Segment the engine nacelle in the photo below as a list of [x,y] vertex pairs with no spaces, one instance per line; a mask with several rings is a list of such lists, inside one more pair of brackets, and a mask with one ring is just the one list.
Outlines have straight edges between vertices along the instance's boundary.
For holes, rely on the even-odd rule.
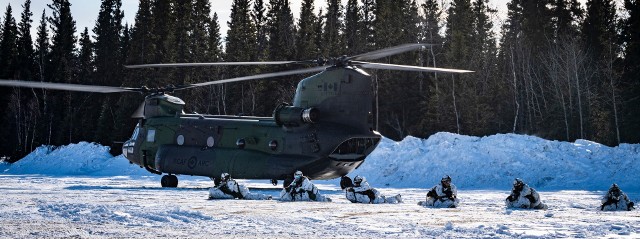
[[311,107],[306,109],[298,107],[290,106],[287,104],[280,104],[274,111],[273,116],[275,121],[277,125],[281,126],[294,127],[299,126],[304,123],[314,123],[318,122],[319,115],[319,111],[315,108]]

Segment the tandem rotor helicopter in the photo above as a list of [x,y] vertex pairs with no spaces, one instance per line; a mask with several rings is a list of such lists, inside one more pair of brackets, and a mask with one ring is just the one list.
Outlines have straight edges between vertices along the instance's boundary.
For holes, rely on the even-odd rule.
[[[151,90],[144,87],[136,88],[8,80],[0,80],[0,86],[37,88],[100,93],[139,92],[147,94],[141,112],[134,113],[134,118],[140,118],[131,138],[124,143],[122,149],[123,155],[131,162],[155,174],[165,174],[161,180],[162,187],[178,187],[177,175],[205,176],[214,179],[224,172],[230,173],[234,178],[251,179],[270,179],[275,186],[278,180],[289,180],[294,171],[301,170],[311,179],[333,179],[347,174],[362,164],[367,156],[375,149],[381,139],[381,135],[373,130],[370,118],[372,106],[371,76],[362,69],[377,69],[453,73],[467,73],[473,71],[365,62],[418,49],[428,45],[417,43],[396,46],[349,57],[344,56],[327,60],[293,61],[189,63],[135,65],[126,68],[265,65],[294,64],[306,63],[320,65],[316,67],[247,76]],[[283,103],[275,108],[271,117],[188,114],[183,112],[185,101],[168,94],[175,91],[211,85],[308,73],[319,73],[301,80],[298,84],[292,104]]]

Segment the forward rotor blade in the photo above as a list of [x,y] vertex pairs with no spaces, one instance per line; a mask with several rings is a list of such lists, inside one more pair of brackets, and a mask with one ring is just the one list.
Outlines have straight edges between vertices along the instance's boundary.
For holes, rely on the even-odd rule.
[[348,58],[351,60],[373,60],[410,51],[416,50],[426,46],[432,45],[433,44],[415,43],[411,43],[409,44],[405,44],[387,48],[361,54],[354,56]]
[[61,90],[74,91],[85,92],[106,93],[129,92],[137,92],[142,89],[134,88],[114,87],[110,86],[83,85],[77,84],[57,83],[30,81],[8,80],[0,79],[0,86],[17,87],[34,88],[38,88],[56,90]]
[[174,63],[152,64],[130,65],[124,66],[127,68],[158,68],[179,67],[192,67],[215,66],[232,66],[255,65],[280,65],[287,64],[300,63],[297,61],[271,61],[267,62],[221,62],[199,63]]
[[404,65],[387,64],[381,63],[358,62],[352,62],[357,63],[360,67],[364,68],[373,69],[396,70],[411,71],[428,72],[451,73],[470,73],[475,71],[456,69],[439,68],[429,67],[412,66]]
[[283,71],[279,72],[269,73],[255,75],[240,77],[226,79],[213,81],[194,84],[189,85],[183,88],[175,89],[179,90],[197,87],[227,83],[258,79],[262,79],[269,78],[284,76],[300,74],[319,72],[324,70],[328,67],[324,66],[319,66],[317,67],[307,68],[288,71]]

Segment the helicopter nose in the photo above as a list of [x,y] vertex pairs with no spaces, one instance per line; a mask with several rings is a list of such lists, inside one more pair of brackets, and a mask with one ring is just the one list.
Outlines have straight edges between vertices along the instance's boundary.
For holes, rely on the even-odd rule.
[[122,147],[122,153],[125,158],[129,159],[128,156],[129,153],[133,153],[133,144],[134,144],[132,140],[129,140],[125,142]]

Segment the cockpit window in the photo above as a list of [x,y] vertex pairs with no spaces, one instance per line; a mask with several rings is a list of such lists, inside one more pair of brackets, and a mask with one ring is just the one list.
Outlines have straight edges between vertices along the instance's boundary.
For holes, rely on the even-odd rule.
[[139,127],[136,127],[131,138],[132,140],[136,140],[138,137],[140,129]]
[[155,136],[156,130],[154,129],[148,129],[147,134],[147,142],[155,142]]

